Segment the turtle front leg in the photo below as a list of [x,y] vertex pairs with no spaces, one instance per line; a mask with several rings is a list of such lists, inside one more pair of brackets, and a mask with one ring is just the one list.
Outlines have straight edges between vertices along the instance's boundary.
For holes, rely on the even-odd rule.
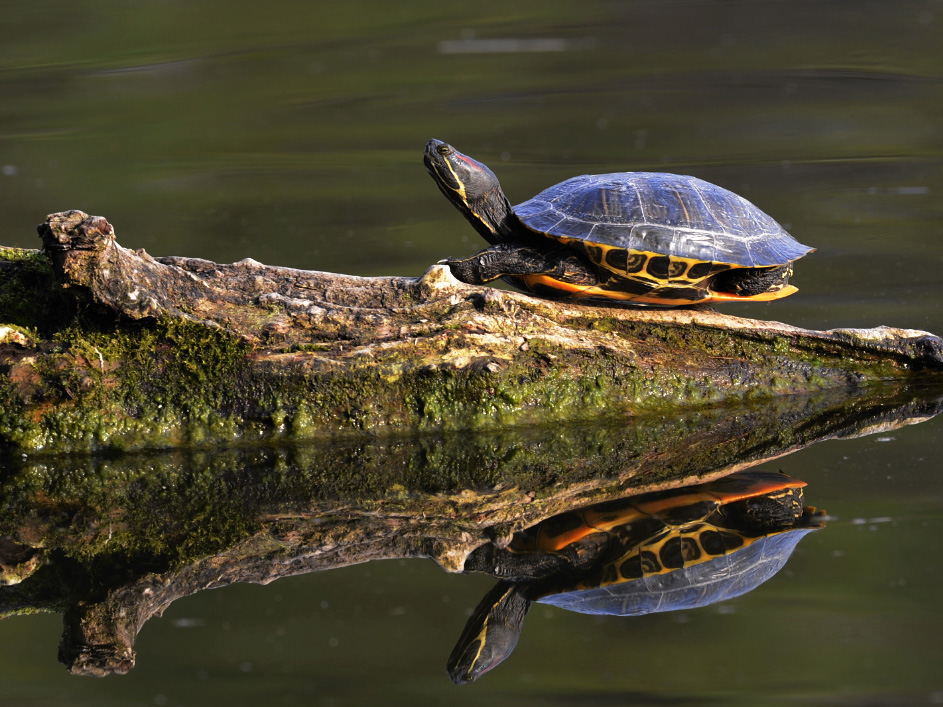
[[591,286],[598,284],[599,279],[593,267],[576,253],[558,248],[540,249],[513,243],[500,243],[482,251],[472,257],[463,259],[448,258],[439,262],[449,266],[453,275],[462,282],[475,285],[481,285],[504,276],[546,275],[559,281],[573,284]]

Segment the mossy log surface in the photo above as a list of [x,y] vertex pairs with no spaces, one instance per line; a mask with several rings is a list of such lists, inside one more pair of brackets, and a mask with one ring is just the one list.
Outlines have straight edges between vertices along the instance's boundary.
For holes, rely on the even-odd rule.
[[338,435],[495,428],[539,422],[663,414],[678,407],[722,403],[834,388],[853,388],[872,381],[943,372],[943,342],[927,332],[888,328],[809,331],[779,323],[730,317],[708,309],[661,310],[595,306],[553,301],[460,283],[443,266],[433,266],[421,278],[389,277],[367,278],[267,266],[248,259],[226,266],[194,258],[158,257],[120,247],[108,220],[73,211],[51,214],[39,228],[43,251],[0,250],[0,447],[12,452],[115,451],[273,438],[294,440]]

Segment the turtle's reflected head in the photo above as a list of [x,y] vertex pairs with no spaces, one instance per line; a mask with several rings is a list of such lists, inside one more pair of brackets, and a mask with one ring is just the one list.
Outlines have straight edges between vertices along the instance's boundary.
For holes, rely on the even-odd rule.
[[448,660],[447,667],[451,680],[457,684],[473,682],[505,660],[513,651],[518,641],[525,616],[531,603],[526,597],[527,585],[502,581],[497,584],[482,600],[469,620]]

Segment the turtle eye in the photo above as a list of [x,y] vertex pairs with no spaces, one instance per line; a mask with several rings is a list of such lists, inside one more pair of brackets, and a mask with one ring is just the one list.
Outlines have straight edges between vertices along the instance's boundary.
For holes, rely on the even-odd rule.
[[436,147],[438,154],[445,155],[449,154],[453,149],[447,144],[443,144]]

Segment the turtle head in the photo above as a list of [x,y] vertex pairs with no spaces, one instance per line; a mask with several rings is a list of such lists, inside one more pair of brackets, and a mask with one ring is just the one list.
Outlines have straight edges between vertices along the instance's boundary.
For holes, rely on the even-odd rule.
[[448,660],[447,667],[450,678],[457,684],[463,684],[477,680],[483,674],[494,668],[510,655],[518,642],[525,616],[531,603],[527,596],[527,583],[517,583],[502,581],[497,584],[482,600],[469,620]]
[[427,170],[445,196],[461,211],[480,234],[491,244],[507,241],[513,237],[513,226],[508,222],[512,215],[511,206],[503,192],[496,176],[487,166],[459,152],[449,144],[432,138],[426,145],[423,159]]

